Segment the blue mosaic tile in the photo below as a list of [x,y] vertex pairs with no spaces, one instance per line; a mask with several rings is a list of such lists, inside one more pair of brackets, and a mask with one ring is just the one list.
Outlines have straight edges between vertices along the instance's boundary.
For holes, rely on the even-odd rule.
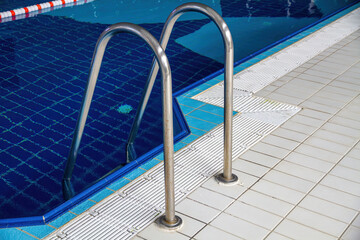
[[94,195],[90,197],[90,199],[96,202],[99,202],[104,199],[110,195],[114,193],[115,192],[107,189],[104,189]]
[[190,126],[191,133],[197,136],[201,136],[207,133],[206,131],[198,129],[191,127]]
[[96,204],[92,201],[88,200],[86,200],[75,207],[69,210],[72,212],[79,215],[84,212],[90,208],[94,205]]
[[160,163],[161,162],[155,159],[152,159],[148,161],[144,164],[140,166],[142,169],[149,170],[156,165]]
[[218,124],[222,123],[224,120],[225,119],[221,116],[207,112],[199,110],[196,110],[192,112],[187,116],[193,117],[213,123]]
[[186,118],[187,122],[189,125],[191,127],[206,131],[206,132],[211,130],[212,129],[218,125],[213,123],[212,123],[201,120],[188,116],[184,117]]
[[223,79],[214,78],[210,80],[205,83],[211,86],[216,85],[214,84],[218,84],[218,83],[223,81]]
[[181,140],[181,142],[184,142],[182,143],[188,144],[192,142],[198,138],[200,136],[197,136],[192,134],[187,137]]
[[175,144],[174,147],[174,152],[176,152],[187,145],[188,144],[186,144],[182,142],[179,142]]
[[34,240],[37,238],[30,236],[30,235],[19,230],[15,228],[9,228],[5,229],[0,229],[0,239],[5,240]]
[[146,172],[145,170],[138,168],[136,169],[135,169],[129,173],[124,176],[124,178],[131,180],[133,180],[141,175]]
[[192,111],[193,111],[196,109],[188,106],[182,105],[180,103],[180,107],[184,115],[186,115]]
[[195,108],[197,108],[205,104],[205,103],[192,99],[185,97],[178,97],[177,99],[180,104],[188,106]]
[[49,225],[54,226],[52,227],[58,228],[65,224],[71,220],[76,217],[76,215],[72,213],[68,212],[59,217],[55,220],[49,223]]
[[42,226],[37,226],[21,227],[22,230],[29,233],[34,236],[41,239],[45,237],[54,231],[55,231],[55,229],[47,225],[40,225]]
[[224,108],[209,104],[207,104],[203,106],[198,109],[204,111],[219,115],[220,116],[224,116]]
[[155,158],[161,161],[165,160],[164,159],[164,153],[163,152],[159,154],[160,155],[155,156]]

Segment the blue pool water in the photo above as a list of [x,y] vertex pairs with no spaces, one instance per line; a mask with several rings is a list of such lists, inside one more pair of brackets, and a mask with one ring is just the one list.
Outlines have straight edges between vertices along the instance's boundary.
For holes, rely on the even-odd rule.
[[[110,24],[122,21],[129,21],[142,25],[158,39],[167,15],[178,5],[186,1],[132,1],[98,0],[88,4],[61,9],[32,18],[0,24],[0,218],[10,218],[42,215],[63,203],[61,188],[61,180],[87,77],[94,46],[99,35]],[[104,59],[72,180],[77,194],[114,169],[125,165],[125,145],[152,58],[152,54],[143,41],[133,36],[121,34],[111,40]],[[328,1],[295,0],[287,1],[238,1],[223,0],[219,1],[201,1],[207,3],[222,15],[233,33],[237,61],[258,50],[298,30],[355,1],[348,0]],[[177,23],[166,51],[172,68],[174,87],[174,92],[178,91],[222,68],[223,48],[219,35],[213,23],[199,14],[188,14]],[[162,143],[161,122],[160,82],[157,81],[135,144],[137,153],[140,156]],[[178,125],[176,132],[181,132]]]

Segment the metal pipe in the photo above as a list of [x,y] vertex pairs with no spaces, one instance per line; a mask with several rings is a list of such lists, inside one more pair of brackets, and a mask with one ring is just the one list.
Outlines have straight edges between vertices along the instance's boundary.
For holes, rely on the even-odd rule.
[[[218,13],[207,5],[199,3],[186,3],[174,9],[167,19],[164,26],[160,39],[160,43],[164,50],[166,48],[175,23],[180,16],[186,12],[199,12],[209,17],[216,25],[220,31],[224,42],[225,54],[224,95],[225,100],[224,103],[224,161],[223,172],[215,177],[220,183],[229,184],[234,184],[238,182],[238,177],[232,173],[232,125],[233,103],[233,80],[234,48],[231,33],[226,23]],[[147,103],[155,81],[159,68],[159,67],[154,58],[152,67],[142,95],[141,104],[137,110],[134,122],[128,139],[127,150],[128,161],[136,160],[136,156],[133,144],[141,122]]]
[[74,194],[73,188],[71,184],[71,178],[84,129],[89,110],[95,87],[105,49],[110,39],[115,35],[122,32],[133,34],[145,40],[155,54],[155,58],[161,69],[162,77],[162,89],[163,121],[164,148],[165,168],[166,210],[165,218],[162,220],[169,229],[178,228],[182,221],[179,217],[175,216],[174,174],[173,125],[172,96],[172,82],[170,65],[163,49],[154,37],[147,31],[143,28],[137,25],[129,23],[119,23],[110,26],[102,33],[97,42],[94,53],[89,76],[80,112],[74,134],[70,151],[66,165],[63,180],[63,195],[66,200],[70,199]]

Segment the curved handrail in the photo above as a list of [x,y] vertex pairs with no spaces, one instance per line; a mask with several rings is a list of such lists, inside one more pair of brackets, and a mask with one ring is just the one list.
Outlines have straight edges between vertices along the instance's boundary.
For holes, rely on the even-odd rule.
[[[225,98],[224,105],[224,173],[218,176],[219,181],[227,183],[232,183],[237,181],[237,177],[232,172],[232,125],[233,103],[233,80],[234,48],[231,33],[227,25],[221,16],[214,10],[205,4],[197,3],[186,3],[174,9],[167,19],[164,26],[160,39],[160,43],[164,50],[166,49],[174,24],[180,16],[186,12],[199,12],[209,17],[216,25],[220,31],[224,42],[225,52],[225,69],[224,78],[225,80],[224,93]],[[141,104],[137,109],[136,115],[131,130],[126,148],[127,152],[127,160],[128,162],[136,159],[136,155],[133,144],[137,133],[150,95],[160,66],[153,60],[152,67],[142,95]]]
[[[89,76],[84,95],[71,146],[66,165],[62,182],[63,194],[64,199],[68,200],[75,194],[71,182],[71,178],[84,129],[89,110],[95,87],[105,49],[110,39],[115,35],[122,32],[133,34],[143,39],[151,48],[155,55],[156,60],[160,65],[163,81],[162,86],[164,90],[162,103],[163,107],[163,132],[164,138],[165,170],[165,174],[170,174],[170,179],[173,179],[173,123],[172,100],[172,81],[170,65],[164,51],[156,39],[147,31],[143,28],[137,25],[129,23],[120,23],[109,26],[100,36],[95,48],[91,65]],[[175,221],[174,219],[170,219],[170,221]]]

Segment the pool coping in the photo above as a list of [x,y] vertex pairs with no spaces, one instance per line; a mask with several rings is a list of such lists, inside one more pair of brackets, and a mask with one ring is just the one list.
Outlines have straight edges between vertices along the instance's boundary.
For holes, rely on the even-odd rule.
[[[28,233],[36,238],[40,238],[44,237],[52,232],[57,228],[53,225],[59,226],[59,222],[64,224],[68,222],[76,216],[76,214],[80,214],[94,205],[95,203],[100,201],[116,191],[161,162],[163,158],[162,154],[159,155],[145,163],[124,177],[114,182],[105,189],[99,192],[95,193],[92,197],[76,206],[62,216],[51,222],[46,222],[47,225],[16,228],[20,234]],[[268,47],[257,52],[257,54],[247,61],[243,59],[237,62],[237,66],[233,69],[235,74],[254,64],[283,49],[297,41],[300,40],[330,23],[345,15],[358,7],[354,7],[360,3],[354,3],[345,10],[333,14],[327,18],[316,24],[316,26],[307,27],[301,31],[301,33],[292,38],[287,38],[281,41],[281,43],[277,42],[278,45],[272,48]],[[224,79],[220,74],[224,71],[221,70],[199,81],[186,91],[182,90],[173,95],[177,96],[180,104],[188,121],[195,118],[192,116],[187,116],[192,112],[188,112],[187,108],[203,111],[199,108],[203,108],[207,104],[199,105],[199,102],[189,98],[220,82]],[[197,129],[192,127],[192,134],[179,142],[175,147],[176,149],[180,149],[199,137],[195,132],[202,131],[202,129]],[[220,119],[222,109],[207,107],[206,112],[207,112],[216,116],[214,117]],[[210,128],[215,127],[221,123],[204,122],[205,126]],[[8,229],[4,229],[14,232],[12,227]],[[216,113],[211,113],[213,111]]]

